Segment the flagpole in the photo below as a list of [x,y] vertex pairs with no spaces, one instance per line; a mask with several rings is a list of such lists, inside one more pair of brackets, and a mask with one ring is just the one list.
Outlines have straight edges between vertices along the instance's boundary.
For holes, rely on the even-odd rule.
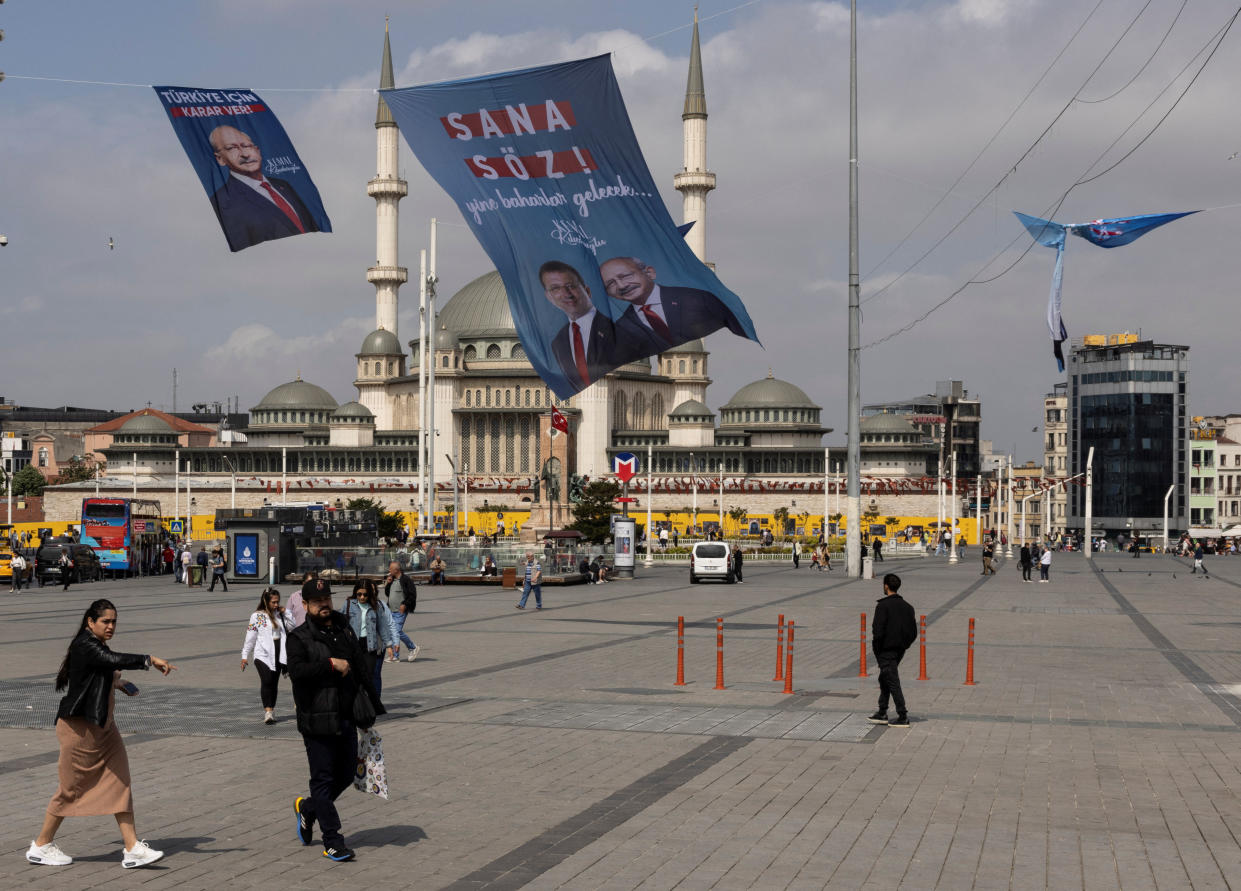
[[653,445],[648,442],[647,473],[647,486],[646,495],[647,511],[645,531],[646,551],[644,567],[649,568],[653,567],[653,557],[651,545],[652,513],[652,496],[653,492],[652,481],[653,457]]
[[426,375],[427,333],[427,253],[423,249],[420,254],[419,355],[419,385],[420,407],[418,462],[419,480],[419,501],[418,532],[428,532],[426,522],[426,482],[427,422],[428,421]]
[[848,477],[846,575],[853,577],[861,576],[860,543],[860,287],[859,260],[857,90],[857,2],[850,0],[850,11],[849,220],[848,327],[848,416],[847,467]]

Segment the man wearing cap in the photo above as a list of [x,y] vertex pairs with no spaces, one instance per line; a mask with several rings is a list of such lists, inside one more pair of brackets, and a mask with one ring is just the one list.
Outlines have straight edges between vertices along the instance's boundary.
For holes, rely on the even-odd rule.
[[298,729],[303,738],[310,772],[309,796],[295,798],[294,806],[297,836],[304,846],[312,843],[314,822],[320,825],[325,857],[335,861],[346,861],[355,858],[342,836],[340,819],[334,803],[337,797],[352,784],[357,764],[357,713],[355,697],[366,696],[376,715],[386,713],[364,666],[363,650],[347,619],[332,608],[331,589],[324,579],[308,579],[301,592],[308,620],[288,634],[287,663],[297,710]]

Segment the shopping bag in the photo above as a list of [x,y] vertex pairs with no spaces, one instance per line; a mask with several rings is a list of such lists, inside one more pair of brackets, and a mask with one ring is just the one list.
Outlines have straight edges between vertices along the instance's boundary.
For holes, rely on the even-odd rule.
[[353,786],[360,791],[375,794],[388,801],[389,791],[380,735],[372,728],[358,730],[358,753],[356,770]]

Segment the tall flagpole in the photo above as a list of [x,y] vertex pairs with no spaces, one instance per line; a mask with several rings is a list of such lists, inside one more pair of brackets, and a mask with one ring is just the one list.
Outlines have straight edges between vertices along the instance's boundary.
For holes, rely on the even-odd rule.
[[427,253],[423,249],[420,253],[419,359],[419,393],[420,397],[419,446],[418,453],[419,475],[418,500],[419,509],[416,533],[429,531],[426,512],[427,504],[426,493],[427,449],[428,398],[426,376],[427,366],[426,362],[428,341],[427,334]]
[[860,324],[859,230],[858,225],[858,144],[857,119],[857,2],[850,0],[850,101],[849,136],[849,232],[848,327],[848,383],[847,504],[846,575],[858,578],[861,574],[860,545]]
[[428,392],[427,453],[428,505],[428,532],[434,527],[436,487],[435,478],[436,430],[435,403],[435,298],[437,245],[436,241],[437,229],[436,220],[432,217],[430,228],[430,241],[429,262],[427,270],[427,360],[428,364],[427,383]]

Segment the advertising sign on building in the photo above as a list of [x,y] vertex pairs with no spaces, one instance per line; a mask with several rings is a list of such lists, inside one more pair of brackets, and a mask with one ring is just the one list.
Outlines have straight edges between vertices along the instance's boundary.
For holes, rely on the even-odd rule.
[[234,567],[234,574],[239,577],[258,577],[258,535],[253,533],[245,534],[236,534],[233,539],[235,552]]

